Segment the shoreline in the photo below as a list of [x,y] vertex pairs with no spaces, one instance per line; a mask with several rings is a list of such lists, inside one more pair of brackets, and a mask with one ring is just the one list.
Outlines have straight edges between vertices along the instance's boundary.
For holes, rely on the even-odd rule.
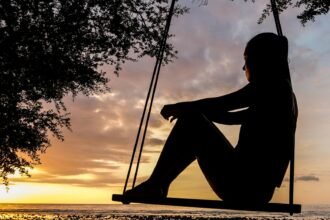
[[52,214],[24,213],[20,213],[0,212],[0,220],[64,220],[90,220],[94,219],[121,220],[292,220],[330,220],[330,217],[318,216],[296,216],[284,215],[280,216],[264,215],[258,215],[254,216],[252,215],[244,216],[244,214],[234,214],[232,215],[228,213],[227,214],[210,216],[196,215],[175,215],[171,214],[165,215],[147,214],[141,214],[143,215],[137,213],[133,214],[55,214],[57,213]]

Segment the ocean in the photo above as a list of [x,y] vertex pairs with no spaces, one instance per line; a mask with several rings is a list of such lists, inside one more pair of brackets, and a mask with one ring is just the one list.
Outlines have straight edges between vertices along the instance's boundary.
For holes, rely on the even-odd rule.
[[147,205],[140,205],[136,204],[126,205],[95,205],[46,204],[0,204],[0,220],[54,220],[89,220],[96,219],[119,220],[198,220],[196,219],[207,220],[225,219],[236,220],[251,220],[268,219],[272,220],[283,219],[287,220],[292,219],[296,219],[300,220],[304,219],[317,220],[330,220],[330,205],[303,205],[302,213],[291,216],[285,213],[248,212],[226,210],[191,208],[187,208],[167,206]]

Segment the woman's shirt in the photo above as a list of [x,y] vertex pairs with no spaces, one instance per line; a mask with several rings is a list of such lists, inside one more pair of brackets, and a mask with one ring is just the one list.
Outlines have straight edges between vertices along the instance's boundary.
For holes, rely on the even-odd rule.
[[241,126],[238,143],[236,149],[241,165],[247,169],[256,170],[255,174],[255,178],[260,178],[268,182],[274,183],[276,186],[280,186],[287,168],[294,143],[297,115],[297,106],[295,97],[289,82],[284,81],[274,82],[263,87],[258,88],[258,94],[256,91],[253,100],[246,111],[246,116],[243,120]]

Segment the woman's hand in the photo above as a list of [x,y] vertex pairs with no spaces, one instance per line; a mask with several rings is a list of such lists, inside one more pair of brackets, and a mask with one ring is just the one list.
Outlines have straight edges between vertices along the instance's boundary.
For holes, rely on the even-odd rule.
[[160,113],[163,117],[165,119],[170,121],[171,122],[176,119],[181,115],[188,109],[188,104],[186,103],[176,103],[178,104],[173,104],[165,105],[161,111]]
[[169,120],[171,121],[169,122],[171,122],[177,118],[179,117],[180,113],[180,111],[176,105],[177,104],[171,104],[169,105],[165,105],[162,109],[160,113],[163,117],[164,119]]

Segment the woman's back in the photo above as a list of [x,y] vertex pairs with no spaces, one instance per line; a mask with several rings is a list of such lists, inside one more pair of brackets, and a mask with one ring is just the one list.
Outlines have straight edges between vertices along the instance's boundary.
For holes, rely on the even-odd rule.
[[261,85],[256,92],[256,104],[249,107],[249,115],[241,126],[240,137],[236,149],[240,163],[244,169],[248,170],[249,175],[253,176],[258,181],[265,182],[279,187],[282,181],[290,159],[290,155],[294,146],[294,141],[297,116],[297,106],[295,96],[292,90],[291,85],[288,81],[283,80],[266,85]]

